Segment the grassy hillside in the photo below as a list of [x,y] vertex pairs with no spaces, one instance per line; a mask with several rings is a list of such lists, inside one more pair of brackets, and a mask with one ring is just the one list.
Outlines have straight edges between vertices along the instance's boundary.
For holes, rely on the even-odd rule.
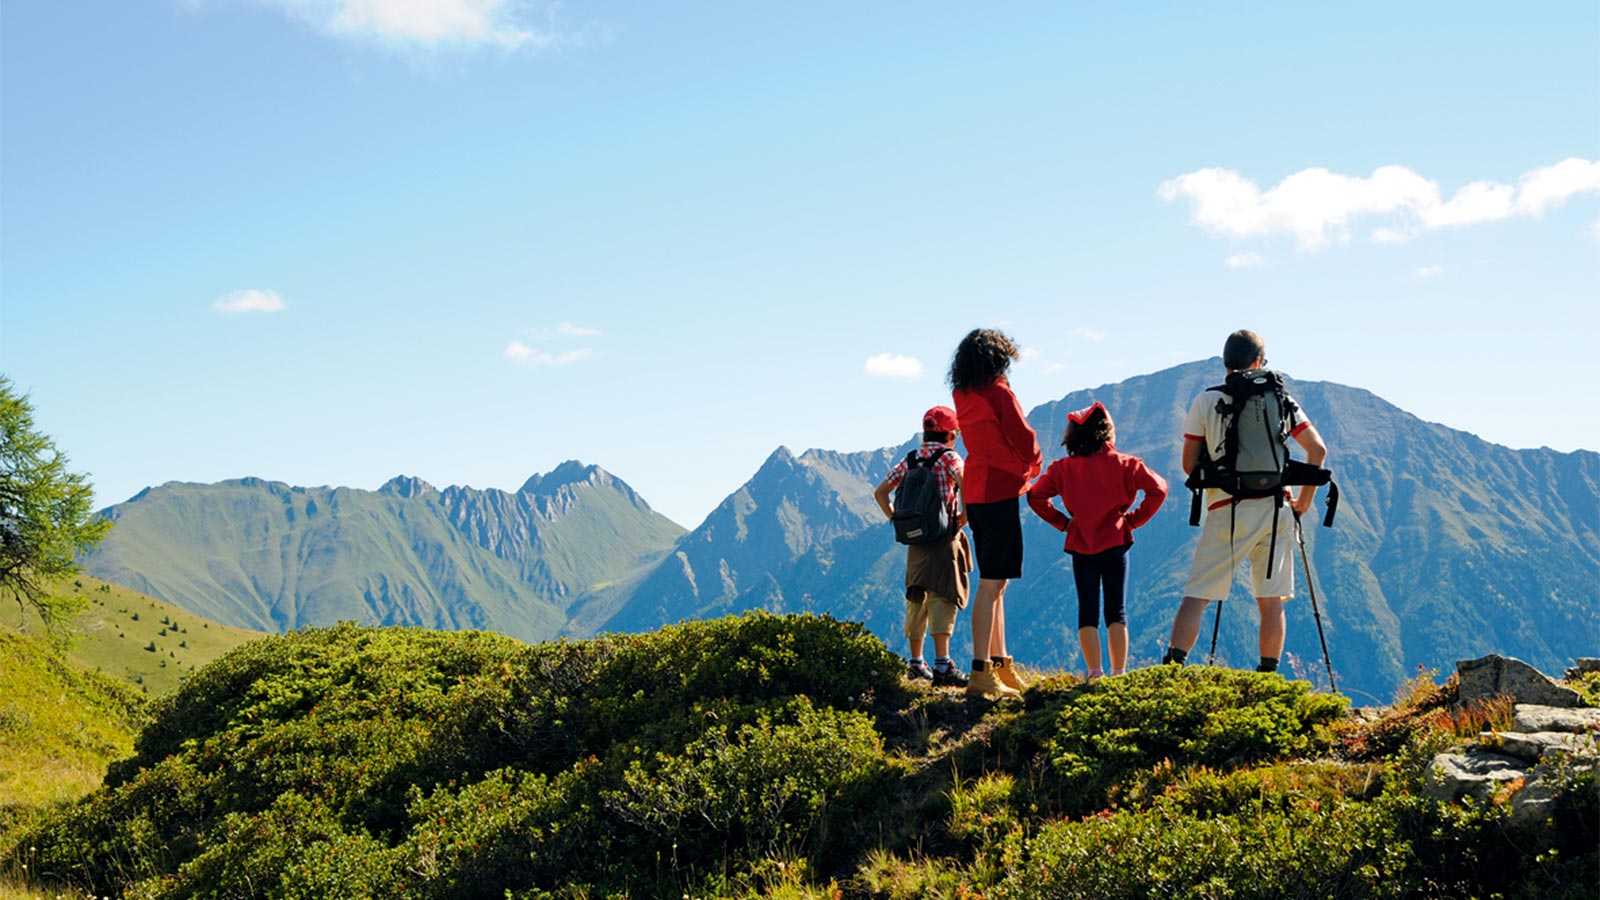
[[[100,671],[133,684],[150,696],[158,696],[176,689],[180,679],[262,633],[224,626],[133,590],[81,574],[62,585],[61,591],[87,598],[88,605],[71,626],[77,634],[66,657],[83,668]],[[20,623],[15,607],[0,618],[0,626],[13,627]],[[42,628],[37,616],[28,616],[28,629],[37,634]]]
[[1041,680],[1016,704],[993,704],[902,682],[899,662],[860,626],[822,617],[749,615],[631,635],[529,646],[494,634],[341,627],[262,639],[235,650],[155,704],[129,759],[112,767],[103,789],[0,847],[0,872],[21,860],[95,896],[347,898],[752,897],[1589,897],[1600,870],[1600,818],[1592,771],[1559,787],[1552,829],[1509,827],[1500,798],[1482,805],[1438,804],[1418,792],[1424,760],[1484,720],[1450,716],[1448,693],[1425,683],[1381,719],[1347,718],[1344,700],[1274,676],[1204,667],[1156,667],[1086,685],[1066,676]]
[[60,658],[43,640],[0,629],[0,786],[0,828],[27,809],[77,798],[99,787],[108,764],[131,753],[136,715],[145,703],[141,694],[130,685],[97,672],[86,672]]

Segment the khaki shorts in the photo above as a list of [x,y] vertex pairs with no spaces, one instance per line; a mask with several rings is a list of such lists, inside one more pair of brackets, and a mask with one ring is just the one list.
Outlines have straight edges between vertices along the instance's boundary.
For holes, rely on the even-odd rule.
[[927,589],[924,593],[924,599],[919,601],[908,600],[905,621],[905,635],[908,640],[918,639],[927,634],[938,636],[952,635],[958,609],[954,603],[939,593]]
[[[1227,505],[1208,511],[1184,591],[1184,596],[1210,600],[1227,600],[1235,574],[1241,560],[1249,560],[1252,596],[1289,599],[1294,593],[1293,551],[1295,546],[1294,519],[1288,500],[1279,508],[1269,499],[1244,500],[1234,507],[1230,546],[1230,513]],[[1278,519],[1276,543],[1270,572],[1267,567],[1274,514]]]

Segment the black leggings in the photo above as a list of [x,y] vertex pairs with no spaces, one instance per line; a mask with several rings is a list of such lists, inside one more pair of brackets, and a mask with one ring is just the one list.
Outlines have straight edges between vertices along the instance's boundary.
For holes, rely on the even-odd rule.
[[1099,628],[1099,598],[1103,587],[1106,624],[1125,623],[1125,594],[1127,578],[1127,555],[1131,544],[1094,554],[1071,553],[1073,573],[1078,596],[1078,628]]

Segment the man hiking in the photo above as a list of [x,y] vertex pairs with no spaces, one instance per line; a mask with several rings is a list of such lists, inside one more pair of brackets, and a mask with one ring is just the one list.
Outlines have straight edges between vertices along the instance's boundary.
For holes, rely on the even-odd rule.
[[1203,488],[1207,513],[1163,662],[1184,663],[1199,636],[1207,603],[1226,601],[1240,561],[1249,560],[1252,590],[1260,609],[1259,672],[1277,672],[1285,638],[1284,603],[1293,596],[1294,576],[1289,543],[1293,538],[1296,517],[1310,508],[1317,487],[1303,484],[1291,499],[1283,475],[1289,467],[1287,440],[1291,439],[1304,450],[1306,466],[1321,467],[1328,450],[1317,431],[1283,389],[1281,376],[1267,369],[1264,340],[1253,331],[1239,330],[1227,337],[1222,358],[1229,375],[1226,383],[1206,390],[1194,399],[1185,422],[1182,467],[1194,488]]

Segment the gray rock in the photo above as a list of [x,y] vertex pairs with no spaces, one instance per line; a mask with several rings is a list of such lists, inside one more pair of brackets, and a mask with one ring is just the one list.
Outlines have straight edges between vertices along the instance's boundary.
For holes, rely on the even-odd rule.
[[1565,679],[1570,680],[1575,680],[1588,673],[1595,672],[1600,672],[1600,658],[1577,658],[1575,666],[1568,668],[1565,672]]
[[1511,825],[1523,827],[1537,827],[1549,825],[1554,810],[1555,800],[1558,794],[1556,788],[1545,782],[1536,780],[1529,783],[1511,797],[1509,819]]
[[1590,708],[1562,709],[1530,704],[1519,704],[1514,707],[1513,730],[1524,733],[1555,732],[1582,733],[1600,731],[1600,709]]
[[1501,695],[1511,696],[1514,703],[1528,703],[1546,706],[1568,708],[1580,706],[1582,701],[1576,691],[1559,686],[1532,666],[1518,659],[1491,654],[1478,659],[1458,661],[1459,689],[1458,703],[1463,705]]
[[1557,750],[1576,755],[1592,755],[1596,753],[1596,738],[1592,735],[1563,732],[1538,732],[1530,733],[1489,731],[1480,734],[1479,745],[1484,749],[1519,759],[1531,764],[1539,761],[1548,750]]
[[1527,777],[1527,764],[1522,760],[1473,747],[1465,751],[1440,754],[1434,758],[1424,778],[1424,794],[1437,800],[1452,802],[1468,795],[1483,801],[1489,799],[1502,784]]
[[[1527,827],[1546,827],[1550,825],[1561,780],[1547,764],[1541,764],[1531,772],[1529,782],[1511,797],[1509,819],[1512,825]],[[1572,765],[1575,773],[1591,771],[1596,767],[1592,760]],[[1600,791],[1598,791],[1596,800],[1600,800]]]

